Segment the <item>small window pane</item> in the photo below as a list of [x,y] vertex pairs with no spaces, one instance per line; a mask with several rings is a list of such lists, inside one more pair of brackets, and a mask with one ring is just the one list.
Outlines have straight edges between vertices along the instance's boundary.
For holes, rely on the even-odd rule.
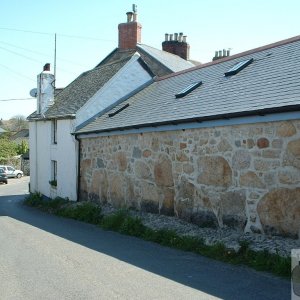
[[226,76],[231,76],[236,74],[253,62],[253,58],[243,61],[240,62],[235,65],[228,71],[223,74]]
[[185,96],[190,93],[194,90],[201,85],[202,85],[202,81],[198,81],[200,82],[195,82],[189,85],[178,93],[176,94],[175,95],[176,98],[180,98]]

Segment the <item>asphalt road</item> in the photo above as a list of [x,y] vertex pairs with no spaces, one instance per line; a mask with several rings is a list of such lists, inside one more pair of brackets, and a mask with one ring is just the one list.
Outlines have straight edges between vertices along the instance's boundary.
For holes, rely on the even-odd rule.
[[39,211],[22,205],[22,200],[28,189],[28,178],[10,179],[8,185],[0,184],[0,299],[160,299],[268,299],[277,300],[290,299],[290,282],[264,273],[254,271],[248,268],[229,265],[189,253],[163,247],[159,245],[134,238],[103,230],[91,225],[46,214]]

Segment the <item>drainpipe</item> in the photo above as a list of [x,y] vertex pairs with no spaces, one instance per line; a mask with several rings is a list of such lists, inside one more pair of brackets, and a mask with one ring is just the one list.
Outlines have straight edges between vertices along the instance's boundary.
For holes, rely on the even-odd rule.
[[35,121],[35,160],[36,158],[35,163],[35,168],[36,172],[35,177],[35,191],[33,192],[39,192],[40,190],[38,186],[38,174],[39,176],[38,171],[38,134],[37,129],[38,131],[37,121]]
[[78,143],[78,159],[77,157],[78,161],[77,166],[78,166],[77,173],[77,201],[79,201],[80,191],[80,164],[81,148],[81,141],[75,134],[74,136]]

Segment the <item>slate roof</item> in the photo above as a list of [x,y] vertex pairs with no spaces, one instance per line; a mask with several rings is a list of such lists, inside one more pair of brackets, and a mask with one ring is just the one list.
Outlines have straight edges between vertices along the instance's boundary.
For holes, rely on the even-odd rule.
[[[185,60],[176,55],[144,45],[138,44],[137,49],[127,50],[121,50],[117,48],[113,51],[105,58],[93,69],[83,73],[65,88],[55,95],[55,104],[49,108],[44,115],[43,118],[52,118],[75,117],[76,112],[111,78],[129,61],[136,52],[139,53],[143,61],[147,66],[152,75],[159,76],[164,76],[174,72],[183,70],[195,66],[190,62]],[[35,112],[29,116],[28,119],[38,119],[42,117]]]
[[[159,62],[166,67],[173,73],[174,72],[178,72],[195,66],[192,62],[185,60],[178,56],[149,46],[144,44],[138,44],[137,46],[137,50],[141,55],[147,63],[147,58],[144,56],[150,56],[151,59],[155,59],[158,63]],[[170,71],[169,74],[171,73]],[[164,75],[159,75],[162,76]]]
[[[198,121],[266,113],[300,110],[300,36],[252,50],[167,76],[156,81],[138,93],[123,102],[109,112],[104,114],[91,123],[77,131],[76,133],[102,132],[130,128],[138,128],[148,126],[157,126],[165,124],[174,124],[193,121]],[[224,73],[241,61],[254,58],[252,63],[236,75],[225,77]],[[176,98],[175,95],[190,84],[199,81],[204,82],[201,86],[182,98]],[[120,109],[126,104],[130,105],[112,117],[107,115]]]
[[67,115],[74,115],[106,82],[110,79],[130,60],[131,56],[127,56],[126,58],[110,63],[97,67],[89,71],[83,73],[64,89],[55,97],[55,103],[46,111],[45,116],[46,118],[57,117],[61,117]]
[[143,60],[148,66],[150,68],[154,75],[161,77],[169,74],[187,69],[196,65],[189,61],[187,61],[176,55],[169,53],[168,52],[151,47],[144,44],[137,44],[136,50],[121,50],[117,48],[113,51],[97,65],[97,67],[104,64],[109,63],[112,61],[124,58],[128,55],[132,55],[136,52],[138,52]]
[[28,138],[29,136],[29,129],[23,129],[14,134],[11,138],[13,140],[20,138]]

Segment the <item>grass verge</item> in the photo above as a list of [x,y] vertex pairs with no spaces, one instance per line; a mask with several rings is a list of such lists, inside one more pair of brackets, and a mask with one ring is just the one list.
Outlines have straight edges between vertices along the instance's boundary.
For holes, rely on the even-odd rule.
[[88,202],[77,203],[75,205],[66,200],[59,198],[52,200],[44,200],[41,195],[37,194],[31,194],[24,200],[24,204],[29,206],[36,207],[44,211],[55,214],[59,216],[70,218],[97,225],[104,229],[116,231],[120,233],[140,238],[166,246],[182,250],[196,253],[210,258],[238,265],[245,265],[253,268],[259,271],[264,271],[272,273],[279,276],[289,278],[291,273],[291,265],[290,258],[286,257],[282,257],[276,254],[271,254],[266,251],[254,251],[250,249],[249,244],[245,242],[241,242],[241,249],[237,252],[229,250],[221,243],[213,245],[206,245],[202,239],[195,237],[178,235],[175,231],[166,229],[154,230],[145,226],[140,218],[130,216],[129,212],[125,210],[120,210],[111,215],[103,216],[100,207]]

